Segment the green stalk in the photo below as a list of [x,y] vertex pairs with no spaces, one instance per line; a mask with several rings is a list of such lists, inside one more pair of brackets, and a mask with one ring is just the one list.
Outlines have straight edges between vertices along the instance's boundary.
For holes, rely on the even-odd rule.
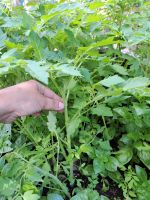
[[[69,95],[70,93],[68,89],[66,96],[64,100],[65,106],[65,122],[67,137],[67,142],[68,154],[71,155],[72,154],[71,141],[70,133],[68,131],[68,124],[69,120],[68,111],[68,101]],[[74,160],[70,161],[70,181],[73,182],[73,161]]]
[[56,177],[58,177],[59,167],[59,158],[60,150],[60,146],[59,139],[57,131],[55,131],[55,133],[57,140],[58,144],[57,145],[57,153],[56,166]]

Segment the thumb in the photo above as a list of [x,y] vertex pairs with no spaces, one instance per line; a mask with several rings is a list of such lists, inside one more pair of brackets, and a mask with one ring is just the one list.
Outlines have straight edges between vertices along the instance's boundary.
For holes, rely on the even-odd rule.
[[45,110],[49,110],[60,111],[60,112],[64,110],[64,103],[60,101],[48,98],[49,97],[43,97],[44,99],[44,105],[43,109]]

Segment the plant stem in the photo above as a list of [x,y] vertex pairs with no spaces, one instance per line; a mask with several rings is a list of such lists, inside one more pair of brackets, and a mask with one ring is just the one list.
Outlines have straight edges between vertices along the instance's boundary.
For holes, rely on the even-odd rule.
[[57,148],[57,153],[56,166],[56,177],[58,177],[59,165],[59,158],[60,150],[60,146],[59,139],[57,131],[55,131],[55,133],[57,140],[58,143]]
[[[72,154],[71,141],[70,133],[68,131],[68,124],[69,120],[68,111],[68,101],[69,95],[70,93],[68,89],[67,92],[65,99],[64,97],[65,109],[65,123],[67,136],[67,140],[68,154],[71,155]],[[73,182],[73,160],[71,160],[70,163],[70,181]]]

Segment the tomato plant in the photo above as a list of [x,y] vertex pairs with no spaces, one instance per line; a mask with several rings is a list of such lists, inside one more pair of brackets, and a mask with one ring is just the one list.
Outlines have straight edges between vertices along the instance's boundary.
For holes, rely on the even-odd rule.
[[131,199],[148,200],[150,193],[150,181],[149,177],[150,163],[150,137],[149,133],[150,123],[150,78],[150,34],[150,2],[142,0],[79,1],[60,1],[30,2],[25,7],[19,6],[14,8],[9,4],[1,4],[0,15],[0,86],[4,87],[18,83],[32,78],[38,80],[52,89],[64,98],[65,108],[64,113],[44,112],[38,117],[29,116],[16,120],[13,124],[1,125],[0,140],[0,199],[17,200],[35,200],[42,199],[55,200],[69,199],[73,200],[80,199],[84,200]]

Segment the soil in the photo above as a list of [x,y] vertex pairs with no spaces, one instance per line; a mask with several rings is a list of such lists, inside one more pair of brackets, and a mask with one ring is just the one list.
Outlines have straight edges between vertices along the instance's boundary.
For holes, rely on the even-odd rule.
[[[95,190],[97,190],[97,192],[101,195],[103,195],[109,198],[109,200],[124,200],[122,190],[119,188],[118,187],[116,183],[109,178],[107,178],[107,180],[109,184],[108,190],[107,191],[103,191],[103,188],[100,176],[99,178],[99,182],[96,186]],[[77,179],[82,179],[81,183],[83,188],[87,188],[89,183],[89,182],[87,177],[80,174],[80,172],[76,171],[75,170],[74,175],[76,178]],[[70,185],[69,180],[66,184],[69,190],[69,192],[71,195],[71,196],[75,195],[73,193],[73,191],[77,186],[76,181],[74,185]],[[49,191],[49,189],[47,188],[43,188],[43,196],[47,196],[47,195]],[[68,198],[66,198],[66,200],[71,200]]]
[[[109,184],[108,190],[107,191],[103,191],[103,187],[101,179],[101,177],[99,177],[99,182],[96,186],[95,190],[97,190],[97,192],[101,195],[103,195],[109,198],[109,200],[124,200],[123,194],[122,191],[117,185],[114,181],[109,178],[107,178],[107,180]],[[82,175],[81,175],[79,171],[74,171],[74,177],[75,175],[76,179],[80,179],[82,180],[81,183],[83,188],[87,188],[89,183],[88,178],[86,176]],[[69,181],[67,184],[68,189],[69,187],[69,191],[72,197],[73,194],[73,189],[77,187],[76,182],[74,185],[70,185]],[[66,200],[69,200],[67,197]]]
[[107,178],[107,180],[109,183],[109,188],[108,190],[104,192],[102,189],[102,183],[100,183],[96,186],[95,190],[96,189],[100,195],[103,195],[107,197],[111,200],[116,200],[114,199],[120,200],[124,200],[123,194],[121,189],[119,188],[118,188],[117,184],[113,181],[111,179]]

